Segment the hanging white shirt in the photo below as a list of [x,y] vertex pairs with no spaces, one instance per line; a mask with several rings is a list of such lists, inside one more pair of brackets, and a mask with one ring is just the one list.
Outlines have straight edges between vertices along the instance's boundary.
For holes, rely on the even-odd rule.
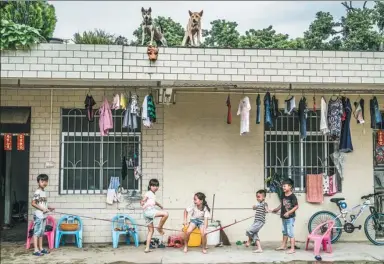
[[145,96],[143,101],[142,108],[142,118],[144,127],[150,128],[151,126],[151,122],[149,117],[148,115],[147,100],[148,96],[149,95]]
[[328,127],[327,114],[328,113],[327,104],[323,96],[321,99],[321,115],[320,126],[320,130],[323,134],[324,135],[328,134],[330,131]]
[[240,135],[243,135],[249,132],[251,130],[249,129],[250,121],[249,123],[251,106],[249,98],[246,96],[240,101],[237,113],[238,116],[239,114],[241,119],[240,122]]

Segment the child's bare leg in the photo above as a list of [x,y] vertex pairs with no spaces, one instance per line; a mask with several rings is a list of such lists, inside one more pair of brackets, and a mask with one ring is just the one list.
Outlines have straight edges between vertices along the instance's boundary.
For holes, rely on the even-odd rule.
[[285,236],[284,234],[283,239],[281,246],[275,250],[285,250],[287,246],[288,236]]
[[247,247],[249,247],[250,246],[252,242],[252,238],[250,237],[248,237],[248,240],[246,244],[244,245]]
[[148,232],[147,236],[146,247],[144,252],[146,253],[150,252],[150,245],[151,241],[154,231],[154,227],[153,223],[152,223],[148,225]]
[[156,213],[155,217],[161,217],[161,219],[157,228],[157,231],[161,234],[159,235],[164,235],[163,227],[165,223],[168,218],[169,215],[168,212],[164,211],[160,211]]
[[38,237],[34,235],[33,237],[34,251],[35,252],[39,252],[39,246],[38,242],[39,238]]
[[255,253],[262,253],[263,251],[262,250],[260,241],[257,239],[256,242],[256,248],[254,252]]
[[192,223],[190,223],[187,229],[185,234],[184,235],[184,252],[187,253],[188,251],[188,242],[191,234],[195,228],[196,226]]
[[295,238],[290,238],[291,248],[287,253],[291,254],[294,253],[295,253]]
[[205,255],[207,252],[207,235],[204,233],[206,233],[206,229],[204,225],[201,225],[200,228],[200,232],[202,235],[202,251]]
[[39,248],[41,252],[43,249],[43,237],[39,237],[38,241],[39,239]]

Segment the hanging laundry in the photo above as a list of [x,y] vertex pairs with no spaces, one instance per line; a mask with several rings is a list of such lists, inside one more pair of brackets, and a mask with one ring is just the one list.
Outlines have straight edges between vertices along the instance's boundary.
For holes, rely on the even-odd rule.
[[344,176],[343,171],[344,173],[345,155],[347,154],[337,151],[336,151],[330,155],[331,158],[339,175],[342,180],[344,179]]
[[115,94],[113,98],[113,101],[111,109],[116,110],[120,109],[120,98],[119,94]]
[[128,173],[127,170],[126,157],[124,156],[122,160],[122,180],[124,181],[126,178]]
[[135,94],[131,94],[130,101],[130,111],[132,115],[135,115],[140,116],[140,109],[138,105],[138,96]]
[[260,109],[261,111],[260,107],[261,103],[260,94],[257,95],[256,104],[256,124],[260,124],[261,116]]
[[249,122],[251,106],[249,98],[246,96],[240,101],[237,113],[237,115],[240,115],[240,120],[241,118],[240,125],[240,135],[244,135],[250,131],[249,126]]
[[156,121],[156,106],[152,94],[150,94],[147,99],[147,106],[148,116],[150,120],[151,123],[155,123]]
[[299,117],[300,131],[300,135],[301,139],[305,139],[306,137],[306,132],[307,122],[308,112],[306,98],[304,97],[302,97],[299,102]]
[[140,167],[139,168],[138,166],[134,168],[134,176],[137,181],[141,176],[142,178],[142,173]]
[[278,104],[278,99],[274,96],[276,95],[272,96],[271,103],[271,110],[272,122],[273,124],[275,120],[278,116],[279,111]]
[[142,115],[141,115],[144,127],[149,128],[151,128],[152,124],[148,115],[148,106],[147,99],[148,101],[148,96],[149,95],[145,96],[143,101],[142,108]]
[[138,120],[137,122],[138,117],[137,114],[132,114],[131,109],[132,109],[131,104],[131,99],[130,99],[126,110],[125,111],[123,121],[123,128],[127,128],[128,127],[130,131],[135,131],[138,127]]
[[126,108],[127,110],[127,99],[124,93],[121,93],[120,98],[120,108],[125,110]]
[[313,96],[313,112],[316,112],[317,111],[316,100],[315,96]]
[[99,110],[99,116],[100,114],[99,121],[99,125],[101,136],[105,136],[109,134],[109,130],[112,129],[113,129],[113,122],[111,109],[108,101],[105,97],[104,100]]
[[118,189],[120,185],[120,182],[119,177],[111,177],[109,186],[107,192],[107,204],[113,205],[113,202],[120,202],[121,198],[122,197],[118,195]]
[[291,115],[295,108],[296,108],[295,98],[296,97],[292,96],[291,97],[285,100],[285,106],[284,113],[290,115]]
[[231,124],[232,120],[231,105],[230,96],[229,94],[226,101],[227,109],[227,124]]
[[306,198],[307,202],[312,203],[322,203],[323,201],[323,175],[321,174],[308,174],[306,177]]
[[342,100],[343,104],[343,111],[345,114],[345,119],[342,123],[341,137],[340,138],[339,151],[344,153],[348,153],[353,151],[352,141],[351,139],[350,122],[352,110],[352,107],[349,99],[344,97]]
[[337,184],[337,178],[336,174],[328,176],[329,175],[324,174],[323,177],[323,194],[327,196],[332,196],[337,193],[338,189]]
[[382,115],[380,111],[379,105],[376,97],[374,96],[370,101],[370,106],[371,124],[371,128],[375,129],[378,128],[382,128],[384,124],[383,125],[383,120]]
[[329,134],[330,131],[328,127],[328,120],[327,118],[328,110],[326,101],[324,97],[322,97],[321,100],[321,106],[320,104],[321,110],[320,109],[321,113],[320,128],[320,130],[324,136],[325,135]]
[[87,110],[87,118],[89,122],[93,122],[94,120],[94,114],[93,107],[96,103],[92,95],[88,95],[87,93],[87,95],[84,102],[86,110]]
[[268,128],[272,128],[273,127],[273,123],[272,116],[271,112],[273,108],[272,106],[272,102],[271,97],[269,92],[267,92],[264,97],[264,110],[265,114],[264,121],[266,126],[268,126]]
[[329,135],[331,140],[338,141],[341,135],[342,120],[343,110],[343,106],[342,101],[338,98],[334,100],[330,99],[328,105],[328,112],[327,117],[328,123],[328,127],[330,131]]
[[359,101],[354,102],[355,110],[353,114],[355,118],[356,119],[358,124],[363,124],[365,123],[364,116],[364,99],[360,99]]

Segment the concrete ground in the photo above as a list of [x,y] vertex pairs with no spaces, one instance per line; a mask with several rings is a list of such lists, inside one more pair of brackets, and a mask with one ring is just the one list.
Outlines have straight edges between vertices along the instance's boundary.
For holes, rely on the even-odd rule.
[[[1,264],[25,264],[29,263],[46,264],[119,264],[146,263],[155,263],[170,264],[183,263],[187,264],[218,263],[298,263],[315,263],[313,250],[307,251],[303,250],[304,244],[298,244],[302,249],[296,251],[295,255],[289,255],[282,252],[277,252],[272,250],[279,245],[277,243],[265,244],[264,249],[264,253],[260,254],[252,253],[252,249],[234,245],[230,247],[216,248],[210,248],[207,255],[202,254],[199,248],[191,248],[187,254],[184,254],[181,249],[168,248],[162,249],[157,249],[150,253],[145,254],[143,245],[138,248],[121,244],[118,249],[113,249],[111,244],[104,244],[86,245],[81,250],[72,245],[67,245],[51,251],[51,254],[40,257],[32,256],[32,250],[25,250],[23,243],[11,243],[3,242],[1,245]],[[333,246],[333,254],[322,253],[323,261],[335,263],[384,263],[384,246],[377,246],[367,243],[338,243]]]

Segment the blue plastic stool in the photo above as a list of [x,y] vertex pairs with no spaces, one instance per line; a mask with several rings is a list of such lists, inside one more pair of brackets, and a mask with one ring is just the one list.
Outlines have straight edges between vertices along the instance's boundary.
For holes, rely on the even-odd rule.
[[[119,214],[112,218],[112,240],[113,248],[117,248],[118,247],[119,239],[120,235],[126,235],[126,239],[125,240],[127,245],[130,245],[131,241],[130,238],[132,237],[136,247],[139,247],[139,239],[136,221],[133,219],[128,215],[123,214]],[[131,224],[127,224],[127,221],[131,222],[129,223]],[[114,230],[117,229],[119,230]]]
[[[83,228],[83,224],[80,218],[81,217],[70,215],[66,215],[62,217],[61,217],[56,227],[55,244],[55,248],[59,248],[59,246],[61,239],[63,235],[75,235],[75,238],[76,244],[78,248],[82,248],[82,240]],[[62,231],[60,225],[63,223],[74,223],[77,222],[78,224],[78,229],[75,231]],[[64,239],[61,244],[64,245]]]

